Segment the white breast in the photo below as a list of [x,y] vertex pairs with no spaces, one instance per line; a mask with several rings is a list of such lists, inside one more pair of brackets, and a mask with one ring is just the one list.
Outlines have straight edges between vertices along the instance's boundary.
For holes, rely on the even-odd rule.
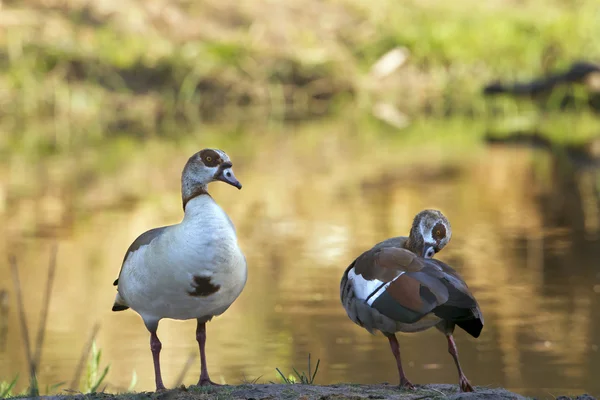
[[[149,245],[143,246],[129,256],[123,268],[119,282],[119,292],[130,307],[139,313],[146,320],[157,320],[162,318],[187,319],[218,315],[225,311],[241,293],[247,278],[246,260],[238,246],[235,230],[227,215],[213,200],[210,196],[204,195],[190,200],[186,206],[186,213],[184,219],[180,224],[167,228],[164,233],[153,240]],[[212,285],[220,287],[215,293],[207,296],[193,296],[189,294],[195,289],[192,285],[195,276],[209,278]]]

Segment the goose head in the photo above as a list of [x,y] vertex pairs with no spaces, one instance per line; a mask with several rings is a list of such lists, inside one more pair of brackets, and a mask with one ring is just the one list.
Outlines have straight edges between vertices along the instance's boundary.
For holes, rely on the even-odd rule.
[[192,198],[202,194],[207,194],[207,186],[210,182],[217,181],[222,181],[239,189],[243,188],[241,184],[236,178],[232,169],[232,164],[229,157],[224,151],[216,149],[203,149],[190,157],[183,170],[182,175],[182,196],[185,209],[185,204]]
[[426,258],[431,258],[445,247],[450,240],[452,232],[450,224],[448,220],[439,210],[427,209],[418,213],[415,217],[411,228],[406,248],[419,256]]

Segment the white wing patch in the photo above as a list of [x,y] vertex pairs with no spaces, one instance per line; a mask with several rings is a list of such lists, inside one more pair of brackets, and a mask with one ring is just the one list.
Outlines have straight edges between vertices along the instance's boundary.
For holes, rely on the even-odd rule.
[[352,283],[353,290],[357,298],[364,301],[368,298],[367,304],[371,306],[376,299],[399,277],[406,272],[402,272],[391,281],[386,283],[376,279],[370,280],[365,280],[362,276],[355,273],[354,268],[352,268],[348,273],[348,278]]
[[376,292],[374,292],[372,296],[367,300],[367,304],[370,306],[372,306],[373,302],[385,291],[392,282],[391,280],[390,282],[388,282],[384,285],[379,287]]

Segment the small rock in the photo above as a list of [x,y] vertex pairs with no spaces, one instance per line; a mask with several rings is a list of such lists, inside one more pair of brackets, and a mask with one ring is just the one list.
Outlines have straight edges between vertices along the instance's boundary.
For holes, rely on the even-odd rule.
[[380,79],[385,77],[391,74],[404,64],[408,60],[409,54],[409,50],[405,47],[396,47],[386,53],[376,61],[372,67],[370,72],[373,77]]
[[381,102],[379,102],[373,105],[372,112],[375,117],[399,129],[404,128],[410,124],[409,118],[404,114],[397,109],[393,104]]
[[564,396],[559,396],[555,399],[558,400],[596,400],[594,397],[588,394],[583,394],[573,398],[574,397]]

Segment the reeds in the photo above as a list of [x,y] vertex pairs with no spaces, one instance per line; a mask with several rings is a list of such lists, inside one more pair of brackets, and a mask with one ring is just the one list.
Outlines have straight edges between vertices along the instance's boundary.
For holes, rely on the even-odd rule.
[[77,390],[83,371],[85,367],[85,363],[92,349],[95,339],[100,328],[100,326],[97,322],[93,327],[89,337],[81,353],[72,379],[70,385],[70,390]]
[[[30,331],[26,316],[26,311],[22,286],[17,258],[13,255],[8,256],[10,263],[21,331],[21,336],[27,362],[29,374],[29,386],[27,392],[30,397],[36,397],[40,395],[38,376],[38,371],[41,361],[41,354],[43,349],[55,275],[57,262],[57,245],[53,244],[51,251],[45,289],[40,314],[40,322],[36,333],[35,348],[33,348],[30,339]],[[88,360],[85,392],[90,393],[96,392],[104,380],[109,370],[109,365],[101,370],[100,365],[101,351],[95,345],[95,339],[100,328],[97,322],[93,327],[87,342],[83,348],[70,385],[71,391],[77,391],[81,377],[86,365],[86,360]],[[7,396],[15,386],[18,379],[18,374],[2,391],[3,396]],[[46,391],[54,390],[65,383],[61,382],[48,387]]]
[[180,373],[177,377],[174,384],[174,387],[177,387],[183,384],[184,379],[187,373],[191,367],[196,358],[196,354],[190,354],[187,359]]
[[39,396],[39,391],[37,375],[37,370],[41,360],[41,353],[43,348],[48,312],[52,295],[52,290],[56,267],[57,246],[55,243],[52,247],[48,270],[45,290],[40,315],[40,321],[37,332],[35,346],[35,351],[32,351],[32,347],[30,342],[29,329],[27,321],[21,283],[19,273],[19,268],[16,257],[13,255],[9,256],[9,260],[17,302],[18,312],[21,329],[21,333],[26,357],[28,364],[30,382],[29,391],[29,396],[34,397]]

